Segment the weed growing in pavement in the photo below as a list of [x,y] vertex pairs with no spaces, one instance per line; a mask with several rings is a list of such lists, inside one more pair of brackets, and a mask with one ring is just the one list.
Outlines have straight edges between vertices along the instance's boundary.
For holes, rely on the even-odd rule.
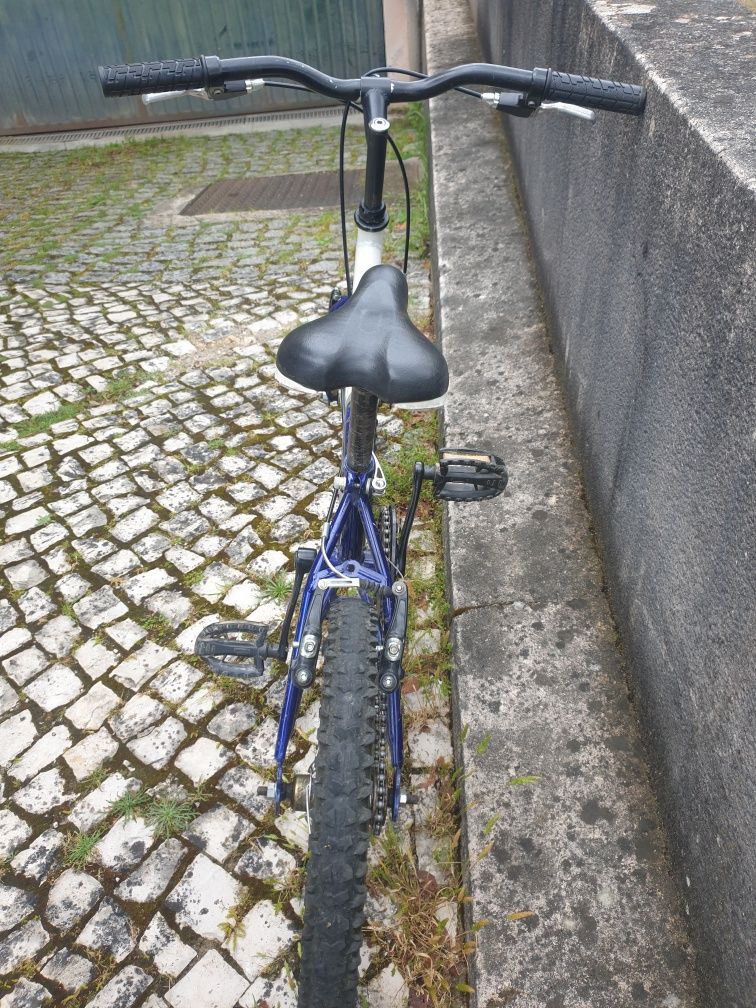
[[185,586],[192,587],[198,584],[203,578],[205,573],[204,568],[200,567],[183,575],[182,580]]
[[94,393],[90,400],[62,403],[57,409],[19,422],[14,428],[15,438],[0,443],[0,451],[5,450],[21,450],[20,439],[48,432],[53,425],[76,418],[79,414],[87,410],[93,401],[97,403],[120,401],[138,393],[136,386],[153,377],[146,372],[137,370],[114,379],[101,391]]
[[150,796],[145,792],[141,790],[137,792],[128,791],[110,805],[111,813],[123,818],[128,821],[133,820],[137,814],[141,814],[144,808],[150,801]]
[[262,584],[262,589],[265,595],[270,599],[278,603],[284,602],[288,597],[291,590],[289,582],[285,574],[279,572],[265,578]]
[[431,873],[418,868],[412,855],[403,845],[396,832],[390,824],[378,840],[380,859],[368,872],[368,887],[376,897],[389,899],[396,912],[390,923],[369,925],[367,929],[385,955],[400,971],[410,986],[425,992],[433,1008],[446,1008],[461,1002],[460,993],[470,989],[461,979],[465,973],[464,958],[474,947],[466,936],[457,934],[454,920],[447,928],[447,921],[458,914],[459,906],[467,899],[463,890],[454,883],[441,885]]
[[234,950],[237,943],[245,934],[243,919],[254,904],[255,898],[251,890],[245,887],[237,903],[228,909],[226,919],[218,925],[225,935],[225,939]]
[[129,791],[111,804],[110,809],[112,814],[131,820],[139,815],[152,827],[158,837],[166,839],[184,830],[199,814],[197,806],[208,798],[208,794],[201,785],[185,797],[165,796],[153,796],[142,790],[133,793]]
[[[438,422],[436,414],[433,412],[428,415],[417,413],[406,415],[404,432],[398,451],[382,462],[383,469],[387,480],[387,503],[406,508],[412,491],[414,462],[422,461],[428,464],[436,460],[438,450],[437,443]],[[424,489],[420,500],[427,496],[427,490]],[[417,517],[422,517],[420,509]]]
[[166,839],[186,829],[197,816],[196,801],[190,797],[184,800],[171,797],[153,799],[146,807],[144,813],[145,820],[152,826],[157,836]]
[[89,984],[80,988],[59,1002],[61,1008],[82,1008],[91,1003],[93,996],[99,993],[113,977],[121,965],[112,956],[100,950],[89,950],[89,954],[95,968],[94,980]]
[[16,972],[19,976],[30,980],[37,974],[41,964],[30,958],[25,960],[17,967]]
[[[56,410],[35,416],[19,422],[15,427],[16,439],[22,439],[46,432],[55,424],[74,418],[83,408],[82,403],[63,403]],[[9,443],[5,442],[3,447]]]
[[108,776],[109,772],[106,766],[101,766],[96,769],[82,781],[82,789],[87,792],[93,791],[100,787]]
[[100,403],[122,401],[139,394],[139,386],[145,382],[154,380],[154,376],[143,370],[138,369],[113,379],[100,391],[96,392],[93,398]]
[[304,885],[306,873],[306,865],[309,855],[305,854],[302,864],[298,865],[279,885],[275,885],[275,892],[274,905],[280,912],[292,899],[301,897]]
[[159,642],[168,639],[174,635],[174,629],[172,624],[169,619],[162,614],[158,613],[153,613],[141,619],[140,624],[151,636],[154,640]]
[[269,540],[273,530],[273,524],[267,519],[261,518],[253,523],[253,529],[265,543]]
[[224,697],[229,703],[234,702],[247,702],[251,697],[253,689],[247,682],[228,675],[218,675],[213,677],[213,682],[216,687],[220,689]]
[[97,830],[90,833],[77,833],[70,836],[67,841],[63,858],[65,864],[69,867],[81,870],[85,868],[92,860],[94,848],[103,835],[103,830]]
[[[392,111],[392,133],[405,160],[418,156],[423,166],[420,178],[411,190],[411,223],[410,246],[411,253],[422,259],[427,259],[430,252],[430,236],[428,202],[428,180],[429,176],[428,155],[428,127],[427,112],[423,103],[413,103]],[[395,205],[391,206],[386,237],[386,255],[398,262],[403,258],[406,223],[406,213],[404,200],[396,200]]]

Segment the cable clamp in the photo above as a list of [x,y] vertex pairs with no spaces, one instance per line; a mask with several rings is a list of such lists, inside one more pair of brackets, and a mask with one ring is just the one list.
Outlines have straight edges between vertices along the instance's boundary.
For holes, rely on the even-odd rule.
[[387,481],[383,470],[381,464],[375,455],[372,455],[375,463],[375,468],[371,483],[372,491],[374,495],[379,496],[385,494],[387,487]]

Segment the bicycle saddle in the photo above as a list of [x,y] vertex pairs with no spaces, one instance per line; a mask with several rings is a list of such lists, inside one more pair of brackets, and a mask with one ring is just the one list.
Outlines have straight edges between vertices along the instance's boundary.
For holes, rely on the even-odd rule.
[[344,306],[320,318],[297,327],[284,338],[277,352],[277,370],[283,383],[315,391],[328,391],[355,386],[373,394],[386,403],[427,408],[440,402],[448,387],[448,368],[443,355],[413,324],[407,314],[408,289],[405,276],[399,269],[383,263],[367,270],[354,293]]

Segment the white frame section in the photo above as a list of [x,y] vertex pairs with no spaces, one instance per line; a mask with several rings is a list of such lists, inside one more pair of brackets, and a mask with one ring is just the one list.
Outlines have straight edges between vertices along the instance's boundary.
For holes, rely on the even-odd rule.
[[373,232],[358,230],[355,254],[353,286],[353,290],[356,290],[365,272],[373,266],[381,264],[385,237],[385,230]]

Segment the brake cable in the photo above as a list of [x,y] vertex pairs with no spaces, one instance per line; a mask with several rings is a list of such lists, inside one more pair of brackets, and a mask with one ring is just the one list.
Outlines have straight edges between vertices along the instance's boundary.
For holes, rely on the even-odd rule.
[[[348,296],[352,295],[352,281],[349,261],[348,238],[346,220],[345,180],[345,147],[346,129],[349,111],[354,110],[362,113],[362,108],[357,102],[345,101],[341,123],[339,143],[339,188],[341,235],[346,287]],[[405,233],[403,263],[403,271],[406,276],[408,270],[411,233],[411,196],[406,166],[396,143],[389,132],[387,139],[396,158],[401,173],[405,200]],[[421,72],[393,66],[386,66],[370,69],[364,76],[378,76],[382,74],[397,73],[417,79],[425,79],[428,75]],[[264,85],[278,87],[311,93],[311,89],[299,84],[287,82],[265,80]],[[453,89],[465,95],[481,99],[481,93],[472,89],[461,86]]]

